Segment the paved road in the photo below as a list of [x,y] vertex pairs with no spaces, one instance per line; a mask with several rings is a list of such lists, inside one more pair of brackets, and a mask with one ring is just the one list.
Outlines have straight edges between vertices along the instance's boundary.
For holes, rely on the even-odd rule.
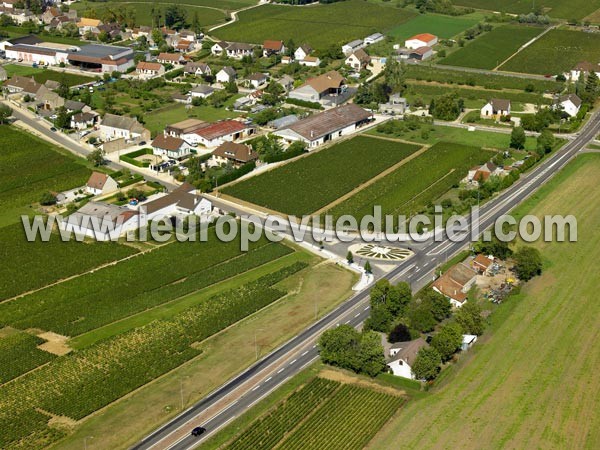
[[[311,326],[240,374],[236,376],[196,404],[145,438],[132,448],[137,450],[170,448],[179,450],[195,448],[214,432],[238,416],[318,357],[318,353],[315,344],[317,338],[324,329],[344,323],[359,326],[368,316],[368,289],[357,294]],[[596,113],[575,139],[541,163],[507,190],[481,208],[479,230],[491,227],[497,218],[509,212],[534,192],[578,154],[600,131],[600,115]],[[449,257],[467,247],[470,241],[453,242],[446,238],[441,242],[429,242],[413,258],[401,263],[385,277],[395,282],[403,280],[409,282],[414,290],[420,289],[432,279],[435,268]],[[228,396],[243,384],[254,377],[259,377],[259,382],[210,418],[201,423],[195,417]],[[189,436],[189,430],[198,424],[206,427],[207,433],[199,438]]]

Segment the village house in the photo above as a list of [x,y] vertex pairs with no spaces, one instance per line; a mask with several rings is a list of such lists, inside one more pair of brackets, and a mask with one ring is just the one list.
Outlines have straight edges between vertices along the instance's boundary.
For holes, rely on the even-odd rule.
[[188,29],[183,29],[179,31],[179,34],[180,38],[191,42],[196,42],[197,38],[198,38],[197,34],[193,31]]
[[4,88],[11,94],[20,93],[20,94],[34,96],[38,92],[42,85],[38,83],[31,77],[25,77],[16,75],[11,78],[4,84]]
[[263,43],[263,57],[268,57],[274,54],[280,54],[285,53],[286,49],[284,45],[283,41],[277,40],[265,40]]
[[492,98],[481,108],[481,112],[480,114],[482,118],[495,119],[505,116],[510,116],[511,112],[511,104],[510,100],[504,99]]
[[102,173],[94,171],[91,175],[86,184],[86,191],[93,195],[102,195],[117,191],[119,187],[117,182],[109,175]]
[[390,95],[388,102],[379,104],[379,112],[383,114],[398,115],[403,115],[407,108],[407,102],[406,98],[402,97],[398,93]]
[[227,42],[223,41],[218,41],[220,42],[217,42],[211,46],[211,54],[216,55],[214,56],[219,56],[223,55],[226,51],[226,50],[229,45]]
[[303,60],[312,53],[313,49],[308,45],[307,44],[303,44],[296,49],[294,53],[294,59],[299,62]]
[[212,152],[210,161],[211,165],[225,165],[229,164],[236,168],[238,168],[247,163],[255,161],[258,159],[258,154],[250,146],[243,144],[232,142],[224,142]]
[[202,85],[204,84],[194,87],[190,92],[190,94],[192,98],[197,97],[203,98],[207,98],[208,97],[214,93],[215,89],[208,85]]
[[344,78],[336,71],[331,71],[319,76],[308,79],[303,85],[289,92],[289,98],[312,102],[320,102],[324,97],[339,93],[344,85]]
[[139,205],[140,222],[145,224],[149,221],[173,217],[179,217],[183,218],[192,214],[201,217],[210,214],[212,210],[212,203],[208,200],[196,193],[196,188],[185,181],[183,184],[175,189],[170,193],[161,196],[155,199],[143,203]]
[[474,270],[462,263],[458,263],[450,268],[445,273],[435,280],[432,286],[433,290],[443,295],[449,299],[453,307],[461,307],[467,300],[467,293],[475,282],[477,273]]
[[498,166],[491,162],[487,162],[480,166],[476,166],[472,168],[468,171],[467,176],[461,181],[463,182],[472,184],[477,186],[481,183],[486,182],[491,176],[498,177],[503,177],[509,174],[515,168],[508,166]]
[[72,129],[82,130],[86,129],[95,125],[98,115],[94,113],[90,112],[82,112],[80,113],[76,113],[71,116],[70,125]]
[[577,116],[580,110],[582,103],[582,99],[575,94],[570,94],[558,97],[554,105],[554,109],[559,109],[567,115],[572,118]]
[[140,61],[136,67],[136,73],[143,77],[156,77],[164,75],[165,71],[165,67],[161,64],[152,62]]
[[44,86],[41,86],[39,90],[36,92],[35,97],[38,110],[54,111],[58,108],[63,107],[65,103],[65,99],[56,93]]
[[179,53],[170,53],[162,52],[157,57],[157,62],[164,64],[179,65],[184,64],[186,60],[185,60],[184,56]]
[[99,26],[102,25],[102,20],[97,19],[82,17],[77,24],[79,30],[79,34],[83,36],[88,33],[92,33],[92,34],[96,35],[100,33]]
[[252,56],[253,50],[254,47],[250,44],[242,43],[230,43],[225,50],[228,57],[235,59],[241,59],[247,56]]
[[600,64],[593,64],[587,61],[582,61],[577,64],[573,69],[572,68],[568,77],[572,82],[578,81],[582,75],[586,76],[593,72],[600,78]]
[[180,39],[174,47],[176,51],[184,53],[186,53],[193,50],[194,49],[194,45],[193,41],[189,41],[184,39]]
[[235,120],[225,120],[213,123],[194,131],[195,137],[189,142],[193,144],[200,144],[207,148],[215,148],[224,142],[231,141],[236,141],[251,135],[254,133],[254,128],[239,121]]
[[346,56],[349,55],[357,50],[362,48],[366,44],[364,44],[363,40],[358,39],[350,42],[342,46],[342,51]]
[[252,87],[256,89],[260,86],[266,83],[268,79],[267,75],[263,73],[253,73],[246,78],[246,83],[247,87]]
[[389,355],[391,358],[387,363],[387,365],[395,376],[411,379],[415,379],[412,367],[420,349],[428,346],[427,342],[422,337],[411,341],[394,343],[390,348]]
[[334,108],[328,110],[305,118],[294,123],[288,127],[274,132],[275,135],[280,137],[287,142],[301,141],[306,143],[309,148],[314,148],[325,143],[353,133],[360,127],[370,121],[372,117],[371,113],[352,103]]
[[353,53],[346,58],[345,64],[349,66],[354,70],[358,72],[365,68],[370,64],[371,60],[370,56],[362,49],[358,49]]
[[289,56],[282,56],[281,59],[281,63],[284,64],[291,64],[293,62],[293,58],[292,58]]
[[92,238],[101,241],[115,240],[127,232],[135,230],[139,227],[138,212],[125,207],[107,203],[90,201],[83,206],[76,212],[66,218],[59,221],[59,227],[64,230],[70,231],[76,234]]
[[126,116],[121,116],[107,113],[102,120],[99,128],[101,137],[104,141],[108,141],[122,138],[128,141],[132,141],[136,140],[141,141],[146,141],[150,140],[150,131],[144,128],[135,118]]
[[235,81],[236,77],[236,71],[230,66],[225,66],[217,73],[215,78],[217,82],[223,84]]
[[184,72],[190,74],[198,76],[209,76],[213,73],[210,68],[207,64],[200,62],[190,62],[185,65]]
[[172,159],[180,160],[190,155],[191,153],[189,144],[184,141],[183,139],[162,134],[159,134],[152,142],[153,154],[160,156],[165,160]]
[[152,39],[152,27],[146,26],[142,26],[134,28],[131,31],[131,37],[136,40],[140,38],[141,37],[145,37],[149,43]]
[[302,60],[298,61],[299,64],[302,65],[309,67],[317,67],[320,65],[321,61],[318,56],[309,56],[311,55],[307,56]]
[[404,46],[408,49],[418,49],[422,47],[432,47],[438,43],[438,37],[432,34],[428,33],[421,33],[423,34],[418,34],[406,40]]
[[471,266],[478,274],[483,275],[487,275],[492,267],[494,262],[494,256],[486,256],[482,254],[478,254],[475,258],[473,258],[471,262]]

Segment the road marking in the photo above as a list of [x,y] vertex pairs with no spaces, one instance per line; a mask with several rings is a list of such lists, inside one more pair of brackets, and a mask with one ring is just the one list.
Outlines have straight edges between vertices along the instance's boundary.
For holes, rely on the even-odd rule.
[[297,360],[298,359],[295,359],[289,363],[290,365],[294,364]]
[[253,391],[257,390],[260,386],[260,384],[258,384],[251,390]]
[[308,350],[304,352],[300,355],[302,356],[305,356],[308,352]]
[[359,317],[361,313],[358,313],[353,317],[358,318]]
[[[347,324],[351,321],[349,320],[348,320],[344,323]],[[339,327],[339,324],[338,325]]]
[[364,311],[366,311],[371,307],[369,306],[368,306],[364,308]]
[[265,378],[265,383],[271,380],[272,378],[272,376],[268,377],[266,380]]
[[285,368],[281,368],[281,369],[277,371],[277,374],[281,373],[281,371],[282,373]]

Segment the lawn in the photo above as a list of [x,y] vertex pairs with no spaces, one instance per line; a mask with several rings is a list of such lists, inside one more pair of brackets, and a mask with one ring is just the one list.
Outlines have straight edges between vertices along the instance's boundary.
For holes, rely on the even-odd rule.
[[91,172],[84,160],[80,160],[57,147],[14,127],[4,125],[0,127],[0,182],[0,198],[3,208],[0,218],[0,226],[18,221],[20,214],[31,212],[27,207],[39,201],[42,194],[48,191],[59,192],[85,184]]
[[427,32],[435,35],[443,39],[448,39],[453,37],[476,24],[480,21],[480,17],[472,15],[462,16],[450,16],[434,14],[424,14],[416,17],[391,29],[387,34],[393,37],[400,42],[403,42],[410,37],[416,34]]
[[23,226],[20,222],[0,228],[0,258],[4,261],[11,261],[11,264],[6,264],[0,274],[0,301],[34,289],[41,288],[56,281],[81,273],[110,262],[124,258],[138,252],[133,247],[114,243],[106,243],[91,241],[85,243],[72,241],[63,242],[55,236],[48,242],[35,241],[27,242]]
[[16,75],[30,77],[32,76],[39,83],[43,83],[48,80],[58,81],[67,85],[68,86],[73,86],[94,81],[94,78],[87,76],[65,72],[59,70],[35,68],[28,66],[13,64],[8,64],[3,66],[6,70],[9,77]]
[[[151,8],[147,2],[115,2],[111,1],[100,5],[96,3],[80,2],[74,4],[73,7],[80,12],[80,15],[90,11],[94,11],[98,17],[101,17],[107,12],[125,8],[132,8],[134,12],[137,25],[141,25],[152,26]],[[207,8],[196,6],[190,6],[195,2],[186,0],[185,4],[179,5],[185,10],[188,20],[192,18],[194,13],[197,13],[198,22],[200,26],[214,25],[225,21],[226,16],[223,11],[212,8]],[[152,2],[153,7],[164,8],[168,7],[168,2],[160,2],[158,3]]]
[[236,112],[228,110],[224,107],[220,108],[216,108],[211,106],[199,106],[186,109],[185,105],[179,103],[175,103],[153,111],[144,116],[145,125],[151,132],[153,136],[163,131],[166,125],[171,124],[190,118],[197,118],[208,122],[212,122],[224,119],[233,118],[241,115]]
[[500,64],[514,53],[523,45],[541,33],[544,29],[537,27],[505,25],[495,28],[491,31],[477,38],[471,42],[467,41],[466,45],[442,60],[441,64],[454,66],[469,67],[483,69],[493,69]]
[[230,41],[261,43],[266,39],[281,39],[285,41],[291,39],[297,44],[306,43],[316,49],[326,49],[333,45],[341,45],[349,41],[363,38],[375,32],[385,32],[414,17],[414,13],[404,9],[388,8],[357,0],[349,0],[343,2],[303,7],[295,7],[276,5],[265,5],[239,13],[239,21],[215,30],[213,34],[218,38]]
[[[587,0],[573,0],[569,1],[561,0],[544,0],[541,4],[544,8],[546,13],[553,17],[565,19],[573,19],[571,18],[581,19],[598,9],[598,3]],[[526,14],[532,11],[533,3],[528,0],[456,0],[452,2],[458,6],[465,6],[489,10],[518,14]]]
[[495,154],[488,151],[483,151],[479,148],[456,143],[439,142],[420,155],[402,165],[393,172],[361,190],[351,197],[336,206],[328,212],[336,217],[346,214],[353,216],[359,221],[364,216],[373,214],[373,205],[381,206],[383,216],[388,215],[413,215],[444,194],[465,177],[469,168],[487,161]]
[[548,214],[575,215],[578,221],[578,243],[536,243],[546,261],[543,276],[530,281],[518,295],[498,307],[492,315],[487,332],[476,345],[426,398],[410,402],[376,437],[367,448],[371,450],[395,448],[399,445],[408,448],[480,448],[484,441],[487,448],[598,448],[600,444],[600,378],[596,375],[600,364],[600,350],[597,345],[600,322],[600,305],[597,301],[597,276],[600,257],[600,192],[597,188],[597,175],[600,170],[600,155],[582,155],[517,209],[516,215],[533,214],[539,217]]
[[359,136],[352,139],[322,150],[221,190],[224,193],[258,205],[284,213],[299,216],[312,213],[341,197],[418,150],[419,146],[369,138],[364,136]]
[[546,74],[554,75],[570,71],[578,62],[584,61],[597,62],[600,51],[600,34],[561,29],[551,31],[510,60],[499,69],[503,70],[523,73]]

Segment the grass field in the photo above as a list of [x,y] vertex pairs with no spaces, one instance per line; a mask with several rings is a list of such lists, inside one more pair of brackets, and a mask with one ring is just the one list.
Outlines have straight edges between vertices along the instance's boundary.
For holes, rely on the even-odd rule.
[[43,83],[50,80],[61,82],[69,86],[73,86],[90,82],[94,80],[92,77],[48,69],[34,68],[30,66],[25,66],[13,64],[8,64],[3,66],[6,70],[9,77],[16,75],[30,77],[32,76],[39,83]]
[[395,448],[399,445],[408,448],[480,448],[483,441],[486,448],[598,448],[600,444],[600,378],[596,375],[600,364],[600,350],[597,345],[600,327],[600,306],[596,300],[598,263],[600,259],[600,192],[596,186],[597,173],[600,169],[600,154],[582,155],[518,209],[516,215],[574,214],[578,221],[578,243],[537,243],[545,261],[544,274],[528,283],[520,294],[499,307],[492,315],[490,328],[473,349],[426,398],[409,403],[377,436],[367,448],[371,450]]
[[331,4],[302,7],[294,7],[274,5],[266,5],[239,13],[239,21],[218,29],[212,33],[220,39],[254,43],[261,43],[266,39],[294,40],[297,44],[306,43],[316,49],[324,49],[334,45],[340,45],[355,39],[361,39],[375,32],[385,32],[414,17],[414,13],[401,9],[383,7],[358,0],[350,0]]
[[298,216],[312,213],[327,205],[418,150],[419,146],[381,140],[374,141],[367,137],[359,136],[352,139],[291,162],[283,166],[222,189],[224,193],[258,205],[281,212]]
[[568,30],[552,30],[540,39],[519,53],[500,68],[502,70],[526,73],[543,74],[559,74],[570,70],[580,61],[597,61],[600,50],[600,34]]
[[[570,1],[558,0],[544,0],[542,3],[546,13],[553,17],[565,19],[573,19],[571,18],[581,19],[599,8],[597,3],[585,0],[574,0]],[[517,14],[526,14],[532,11],[533,3],[528,0],[456,0],[452,3],[456,5]]]
[[[136,24],[151,26],[152,24],[151,8],[147,2],[115,2],[111,1],[106,3],[101,4],[90,2],[79,2],[74,4],[73,8],[80,12],[80,15],[88,11],[94,11],[98,17],[102,17],[106,10],[112,11],[127,7],[133,9],[135,13]],[[224,12],[216,9],[196,6],[191,6],[195,0],[186,0],[181,6],[185,11],[190,21],[194,13],[197,12],[198,22],[200,26],[214,25],[225,21],[226,16]],[[152,4],[159,8],[168,6],[168,2],[152,2]]]
[[449,16],[434,14],[420,15],[410,20],[391,29],[387,34],[402,42],[415,34],[426,32],[433,34],[443,39],[451,38],[478,23],[481,17],[476,16]]
[[166,125],[175,123],[192,117],[209,122],[212,122],[224,119],[238,117],[239,113],[228,110],[224,107],[220,108],[216,108],[211,106],[197,106],[187,110],[183,104],[175,103],[153,111],[144,116],[145,126],[151,131],[153,136],[163,131]]
[[[109,262],[124,258],[137,252],[133,247],[114,243],[104,243],[93,241],[82,243],[73,241],[63,242],[55,237],[48,242],[27,242],[25,234],[21,222],[0,228],[0,240],[3,244],[0,248],[0,258],[4,261],[12,261],[5,266],[0,274],[0,301],[33,289],[40,288],[58,280],[81,273]],[[27,266],[27,270],[22,269]]]
[[1,125],[0,130],[0,162],[0,201],[3,207],[0,216],[0,227],[19,220],[19,215],[32,211],[26,208],[33,203],[38,202],[42,194],[49,190],[57,192],[84,185],[91,172],[83,160],[78,160],[73,156],[66,154],[60,149],[40,139],[11,126]]
[[523,45],[541,33],[543,29],[538,27],[518,26],[505,25],[495,28],[491,31],[477,38],[463,47],[442,60],[440,64],[455,66],[469,67],[483,69],[492,69],[499,65],[519,49]]
[[348,199],[337,205],[329,212],[336,217],[346,214],[352,215],[358,220],[366,215],[373,214],[373,205],[379,205],[382,209],[382,215],[397,215],[402,214],[408,216],[414,214],[445,193],[454,185],[464,178],[469,168],[487,161],[493,156],[493,152],[483,151],[478,147],[472,147],[461,144],[439,142],[424,153],[407,162],[396,170],[363,189]]

